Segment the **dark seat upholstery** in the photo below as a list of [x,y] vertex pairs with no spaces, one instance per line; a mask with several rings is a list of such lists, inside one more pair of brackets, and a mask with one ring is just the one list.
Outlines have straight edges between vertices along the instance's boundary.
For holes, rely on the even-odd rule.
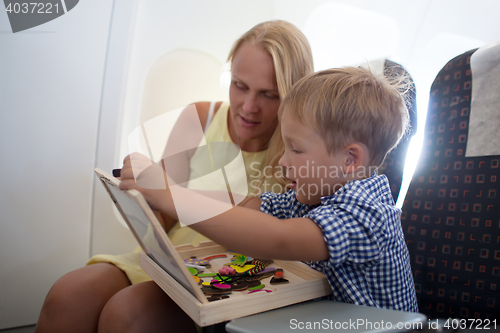
[[385,61],[384,70],[387,75],[405,75],[408,79],[408,92],[406,95],[406,105],[409,111],[411,128],[409,133],[403,138],[396,148],[389,153],[385,159],[383,164],[379,169],[378,174],[385,174],[388,178],[394,201],[397,201],[400,191],[407,153],[411,137],[416,133],[417,125],[417,118],[415,85],[409,74],[402,66],[395,62],[388,60]]
[[402,224],[410,254],[420,311],[432,318],[467,318],[496,319],[500,318],[500,203],[498,195],[500,180],[500,156],[465,157],[469,131],[472,79],[470,60],[474,49],[450,60],[437,76],[431,88],[422,153],[403,205]]

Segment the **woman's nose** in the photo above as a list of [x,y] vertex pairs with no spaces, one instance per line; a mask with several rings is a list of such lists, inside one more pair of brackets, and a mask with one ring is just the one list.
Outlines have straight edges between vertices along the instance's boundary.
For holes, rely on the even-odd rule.
[[246,96],[243,106],[243,110],[247,113],[255,113],[259,111],[258,102],[257,104],[256,96],[250,94]]

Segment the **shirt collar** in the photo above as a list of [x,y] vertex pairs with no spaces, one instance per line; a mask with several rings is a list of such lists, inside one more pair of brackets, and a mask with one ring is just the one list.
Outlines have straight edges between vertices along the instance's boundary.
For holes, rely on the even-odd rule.
[[334,193],[333,195],[321,197],[321,205],[327,205],[333,203],[336,197],[346,192],[352,188],[353,187],[361,183],[368,181],[372,181],[381,182],[380,177],[374,172],[371,177],[363,179],[350,181],[343,186]]

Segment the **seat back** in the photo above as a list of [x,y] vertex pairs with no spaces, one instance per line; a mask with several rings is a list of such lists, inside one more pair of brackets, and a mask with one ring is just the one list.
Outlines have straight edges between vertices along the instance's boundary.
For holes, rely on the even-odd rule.
[[[431,88],[422,152],[402,208],[402,224],[408,246],[420,311],[432,318],[500,318],[500,218],[500,201],[497,195],[500,178],[500,152],[472,156],[468,142],[476,139],[474,132],[483,132],[482,126],[489,122],[496,122],[495,127],[500,128],[500,107],[484,103],[486,94],[479,93],[472,96],[473,87],[480,83],[498,81],[498,77],[490,76],[492,68],[476,75],[471,63],[475,49],[453,58],[438,74]],[[489,57],[494,60],[491,66],[498,68],[500,56],[497,48]],[[484,113],[494,116],[490,120],[477,123],[474,119]],[[500,142],[499,136],[483,139],[483,146],[490,141]],[[482,103],[484,108],[475,108]]]

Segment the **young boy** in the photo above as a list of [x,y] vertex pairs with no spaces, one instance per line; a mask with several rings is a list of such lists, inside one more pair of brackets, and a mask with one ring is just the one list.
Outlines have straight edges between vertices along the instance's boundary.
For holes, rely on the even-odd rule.
[[[320,71],[304,78],[295,85],[281,103],[279,114],[285,151],[280,161],[291,189],[283,194],[265,193],[259,198],[247,201],[246,207],[229,208],[224,204],[195,192],[176,186],[161,190],[138,188],[133,175],[141,165],[140,158],[133,154],[125,159],[120,188],[125,189],[137,189],[143,193],[151,206],[177,218],[176,208],[191,207],[192,214],[184,218],[192,228],[213,240],[235,251],[259,258],[311,261],[311,266],[325,272],[332,289],[332,300],[406,311],[418,311],[408,255],[400,222],[400,211],[394,204],[387,179],[384,175],[378,176],[373,172],[383,161],[388,152],[395,146],[406,131],[408,114],[398,89],[381,78],[375,77],[369,70],[353,67]],[[212,212],[213,217],[200,222],[199,211]],[[260,212],[251,209],[260,206]]]

